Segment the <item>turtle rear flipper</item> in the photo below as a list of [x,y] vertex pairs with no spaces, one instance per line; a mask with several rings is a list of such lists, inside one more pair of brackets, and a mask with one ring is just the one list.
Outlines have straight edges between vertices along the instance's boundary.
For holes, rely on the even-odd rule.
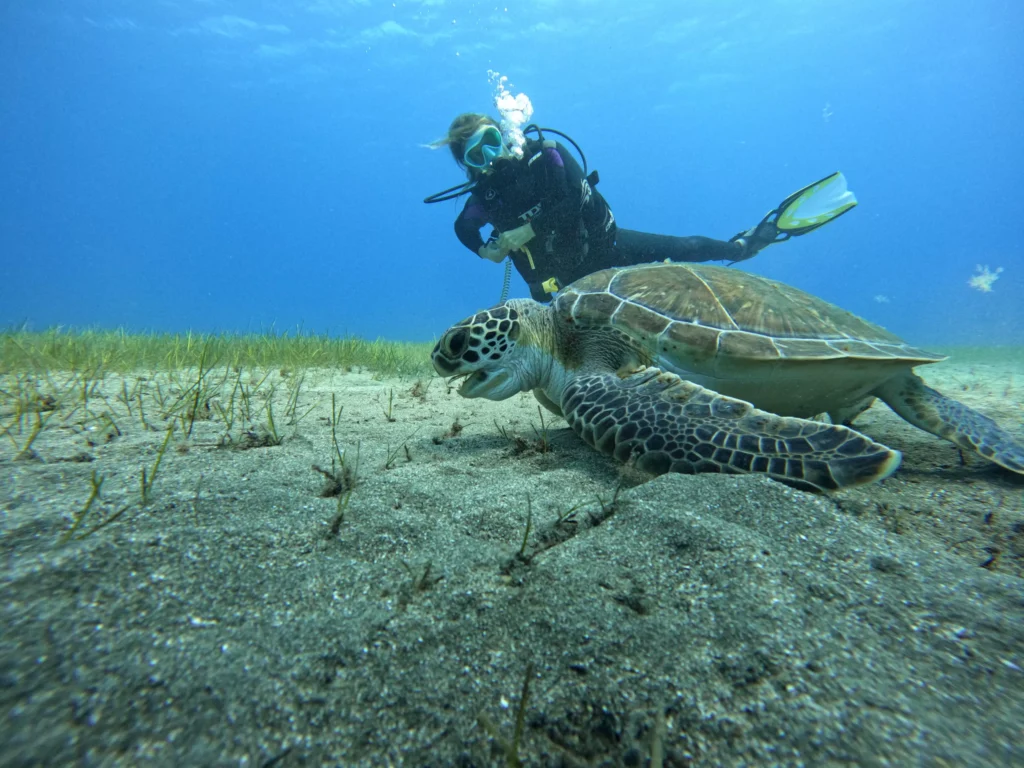
[[887,381],[872,393],[881,399],[901,417],[915,426],[973,452],[1013,472],[1024,473],[1024,446],[1008,432],[997,425],[993,420],[925,385],[922,379],[909,370],[903,374]]
[[679,472],[759,473],[806,490],[828,490],[877,481],[890,475],[899,465],[902,455],[851,429],[809,420],[779,416],[757,409],[749,403],[722,395],[655,368],[645,368],[624,378],[612,373],[577,374],[566,386],[560,407],[571,428],[588,444],[624,462],[631,461],[643,470],[657,474]]

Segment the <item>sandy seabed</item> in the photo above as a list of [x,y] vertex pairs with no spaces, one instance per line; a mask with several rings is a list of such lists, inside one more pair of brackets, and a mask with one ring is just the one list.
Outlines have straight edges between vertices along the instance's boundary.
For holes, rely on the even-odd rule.
[[[154,479],[151,473],[170,422],[159,418],[154,385],[175,389],[164,372],[107,375],[77,412],[63,405],[23,456],[17,454],[24,432],[0,443],[0,531],[3,624],[0,639],[0,765],[488,766],[795,765],[1023,765],[1024,746],[1024,480],[915,429],[878,404],[858,421],[858,429],[905,453],[902,469],[882,483],[826,496],[809,495],[759,477],[667,476],[649,481],[595,453],[523,394],[503,403],[463,400],[440,379],[378,379],[366,372],[271,373],[253,395],[251,423],[222,423],[227,391],[199,409],[188,440],[175,428]],[[928,382],[1024,436],[1024,360],[991,355],[973,363],[945,363],[922,370]],[[342,410],[334,433],[358,482],[349,494],[312,467],[332,471],[331,395]],[[102,487],[70,541],[60,543],[87,504],[94,477]],[[280,445],[267,445],[266,398],[270,396]],[[139,485],[143,467],[152,483],[144,506]],[[289,402],[296,375],[305,377],[296,402]]]

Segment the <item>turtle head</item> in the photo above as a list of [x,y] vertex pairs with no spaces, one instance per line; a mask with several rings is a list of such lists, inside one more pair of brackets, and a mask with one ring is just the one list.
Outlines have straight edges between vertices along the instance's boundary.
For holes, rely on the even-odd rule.
[[502,400],[532,388],[527,362],[519,345],[524,330],[523,321],[530,310],[521,304],[540,305],[528,300],[512,300],[476,314],[454,325],[445,332],[433,349],[432,360],[434,368],[439,375],[464,379],[458,393],[464,397]]

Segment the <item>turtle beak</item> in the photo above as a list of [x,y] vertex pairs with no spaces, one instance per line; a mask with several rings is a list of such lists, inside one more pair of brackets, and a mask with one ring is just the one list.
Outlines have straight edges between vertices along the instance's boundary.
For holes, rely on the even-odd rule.
[[[449,376],[446,379],[446,385],[449,390],[454,387],[460,382],[464,383],[466,378],[471,375],[471,372],[467,372]],[[439,369],[437,373],[443,373]]]
[[460,396],[467,398],[484,398],[492,400],[503,400],[519,392],[519,388],[514,383],[511,376],[506,371],[493,371],[480,370],[468,374],[459,389]]

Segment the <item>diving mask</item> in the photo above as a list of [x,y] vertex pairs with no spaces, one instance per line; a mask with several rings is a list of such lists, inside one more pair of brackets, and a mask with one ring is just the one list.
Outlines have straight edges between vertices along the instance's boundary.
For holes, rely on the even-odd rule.
[[466,165],[478,169],[486,168],[497,159],[510,156],[505,146],[499,129],[491,125],[485,125],[480,128],[467,140],[463,158]]

